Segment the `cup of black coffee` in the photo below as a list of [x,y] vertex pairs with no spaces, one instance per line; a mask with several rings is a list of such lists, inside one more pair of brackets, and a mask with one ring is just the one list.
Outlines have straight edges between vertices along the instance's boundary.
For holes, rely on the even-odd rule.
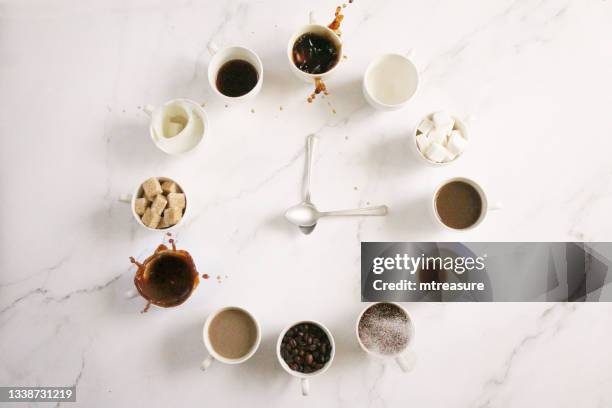
[[457,177],[446,181],[439,186],[435,191],[432,203],[434,216],[439,224],[449,229],[463,231],[475,228],[483,221],[488,211],[501,209],[503,204],[497,203],[491,206],[484,191],[480,185],[474,181],[467,178]]
[[294,324],[287,327],[280,333],[277,344],[277,357],[282,367],[286,372],[295,377],[300,379],[301,383],[302,395],[307,396],[309,393],[309,379],[326,371],[332,363],[335,353],[335,344],[331,333],[323,324],[313,321],[302,321]]
[[263,66],[261,61],[257,55],[251,50],[245,47],[234,46],[218,49],[216,45],[212,44],[209,47],[212,57],[208,69],[208,77],[210,85],[217,95],[229,102],[254,98],[259,92],[261,88],[263,79]]
[[311,12],[310,24],[303,26],[292,35],[289,41],[287,52],[290,66],[293,72],[300,78],[311,83],[314,79],[324,79],[330,76],[333,71],[337,68],[342,57],[342,41],[336,32],[324,25],[316,24],[313,19]]

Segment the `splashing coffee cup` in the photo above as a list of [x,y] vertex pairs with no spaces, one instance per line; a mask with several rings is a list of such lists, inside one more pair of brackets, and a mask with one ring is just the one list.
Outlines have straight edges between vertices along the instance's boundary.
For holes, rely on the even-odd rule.
[[414,327],[409,314],[404,308],[395,303],[382,302],[369,305],[362,311],[357,320],[356,327],[356,337],[361,348],[368,354],[378,358],[394,360],[405,373],[412,370],[416,361],[416,355],[408,348],[414,338]]
[[[177,249],[174,240],[170,239],[171,249],[164,244],[159,245],[155,252],[141,263],[131,257],[130,261],[138,267],[134,279],[134,283],[138,294],[148,302],[142,312],[147,312],[150,306],[153,305],[164,308],[169,308],[178,306],[185,302],[192,294],[199,284],[199,276],[193,259],[187,251]],[[125,296],[131,298],[136,296],[136,292],[130,291]]]
[[288,61],[292,71],[299,78],[307,82],[311,82],[317,80],[327,79],[338,67],[343,55],[342,41],[338,33],[327,26],[316,23],[312,11],[309,17],[309,24],[303,26],[295,32],[290,38],[288,43],[287,52]]

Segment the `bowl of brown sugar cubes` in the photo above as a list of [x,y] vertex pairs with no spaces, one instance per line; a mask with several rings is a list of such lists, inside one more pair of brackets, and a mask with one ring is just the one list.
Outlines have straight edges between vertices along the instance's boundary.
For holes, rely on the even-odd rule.
[[131,205],[134,216],[138,223],[150,230],[172,230],[179,226],[185,218],[187,211],[187,201],[185,193],[182,187],[175,181],[166,177],[153,177],[144,181],[138,188],[136,192],[132,197]]

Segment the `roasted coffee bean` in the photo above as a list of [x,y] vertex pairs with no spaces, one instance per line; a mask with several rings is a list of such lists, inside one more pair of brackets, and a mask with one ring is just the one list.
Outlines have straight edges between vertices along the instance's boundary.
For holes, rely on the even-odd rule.
[[331,357],[331,345],[329,339],[324,331],[319,327],[313,324],[307,323],[302,323],[289,329],[281,341],[280,352],[281,356],[291,370],[306,373],[311,373],[316,371],[322,369]]

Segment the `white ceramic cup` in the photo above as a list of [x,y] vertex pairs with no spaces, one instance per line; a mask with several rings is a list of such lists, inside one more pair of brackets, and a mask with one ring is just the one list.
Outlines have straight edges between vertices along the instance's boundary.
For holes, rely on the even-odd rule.
[[[221,48],[211,41],[208,46],[208,50],[212,57],[208,66],[208,77],[209,83],[214,92],[222,99],[227,102],[235,102],[249,100],[253,99],[260,92],[263,81],[263,65],[259,57],[255,52],[248,48],[240,46],[232,46]],[[220,92],[216,84],[217,75],[222,65],[231,60],[240,60],[247,61],[257,70],[258,76],[257,84],[249,92],[244,95],[236,97],[227,96]]]
[[[414,129],[412,135],[413,140],[411,144],[416,155],[426,163],[433,167],[441,167],[455,162],[465,155],[465,151],[456,157],[452,161],[444,162],[435,162],[427,158],[424,154],[418,147],[416,138],[419,125],[420,125],[423,120],[428,119],[432,120],[434,113],[433,111],[419,120]],[[449,115],[455,120],[455,128],[460,131],[468,143],[468,148],[470,141],[469,125],[476,120],[474,116],[468,116],[461,120],[457,115],[451,114]]]
[[141,182],[132,194],[125,194],[119,197],[119,201],[130,204],[133,216],[137,223],[149,231],[162,232],[166,233],[174,230],[181,226],[185,221],[190,213],[190,206],[189,197],[183,186],[173,179],[166,177],[156,177],[160,183],[167,181],[173,181],[185,195],[185,200],[186,202],[184,211],[181,220],[176,224],[167,228],[161,229],[150,228],[143,223],[140,216],[135,212],[135,200],[140,197],[143,197],[143,191],[142,184]]
[[[299,78],[307,82],[312,82],[317,79],[327,79],[336,71],[342,60],[343,52],[341,39],[338,34],[325,25],[317,24],[314,18],[313,12],[310,12],[309,18],[310,22],[299,29],[290,37],[287,48],[287,55],[289,64],[293,73]],[[307,33],[314,33],[325,37],[331,40],[335,45],[338,51],[338,62],[331,69],[324,73],[320,74],[310,74],[299,69],[295,64],[293,60],[293,47],[298,38]]]
[[[331,365],[334,359],[336,346],[332,335],[328,328],[319,322],[310,320],[304,320],[292,324],[283,329],[279,335],[276,347],[276,352],[278,360],[282,368],[289,374],[299,379],[301,384],[301,391],[303,396],[309,395],[310,387],[309,379],[324,373]],[[288,330],[297,325],[306,323],[311,324],[319,327],[328,337],[331,347],[331,352],[329,361],[319,370],[311,373],[302,373],[291,369],[283,359],[280,351],[282,342],[283,339]]]
[[[209,368],[213,361],[218,361],[225,364],[233,365],[243,363],[253,356],[259,347],[261,340],[261,329],[258,320],[248,311],[242,308],[234,306],[229,306],[217,310],[209,315],[203,327],[202,335],[204,344],[209,355],[202,361],[200,368],[204,371]],[[257,330],[256,339],[248,353],[239,358],[233,359],[224,357],[215,351],[210,341],[209,330],[210,325],[214,318],[222,312],[227,311],[228,310],[238,310],[249,316],[253,321]]]
[[413,60],[413,52],[409,52],[407,56],[393,53],[380,56],[370,63],[364,74],[362,85],[363,94],[366,100],[373,108],[383,111],[391,111],[399,109],[405,106],[417,92],[419,83],[419,72]]
[[389,303],[394,305],[401,309],[408,319],[409,331],[409,340],[407,345],[402,351],[395,355],[384,355],[373,351],[367,348],[362,342],[359,335],[359,323],[363,315],[368,309],[378,303],[376,303],[367,305],[358,316],[355,328],[355,332],[357,340],[361,348],[368,354],[375,357],[383,359],[393,359],[404,372],[409,372],[414,368],[416,361],[416,354],[409,348],[414,338],[414,326],[410,315],[405,308],[398,304],[393,302],[380,302],[383,303]]
[[[502,209],[504,205],[500,202],[495,202],[494,204],[490,204],[488,198],[483,189],[479,184],[472,180],[464,177],[455,177],[445,181],[438,186],[434,192],[431,207],[433,216],[437,223],[447,230],[456,231],[467,231],[475,228],[483,222],[488,212]],[[469,227],[461,229],[452,228],[444,223],[441,219],[437,211],[436,204],[436,199],[439,192],[442,187],[454,181],[462,181],[474,187],[479,194],[482,202],[481,214],[477,221]]]
[[[149,115],[151,119],[149,128],[150,136],[155,145],[162,151],[171,155],[178,155],[189,152],[197,147],[203,139],[205,135],[210,133],[208,117],[201,105],[194,101],[184,98],[178,98],[166,102],[158,107],[147,105],[143,108],[144,112]],[[158,133],[161,128],[168,108],[175,108],[178,106],[184,108],[186,116],[188,120],[186,125],[180,133],[173,137],[167,138]]]

